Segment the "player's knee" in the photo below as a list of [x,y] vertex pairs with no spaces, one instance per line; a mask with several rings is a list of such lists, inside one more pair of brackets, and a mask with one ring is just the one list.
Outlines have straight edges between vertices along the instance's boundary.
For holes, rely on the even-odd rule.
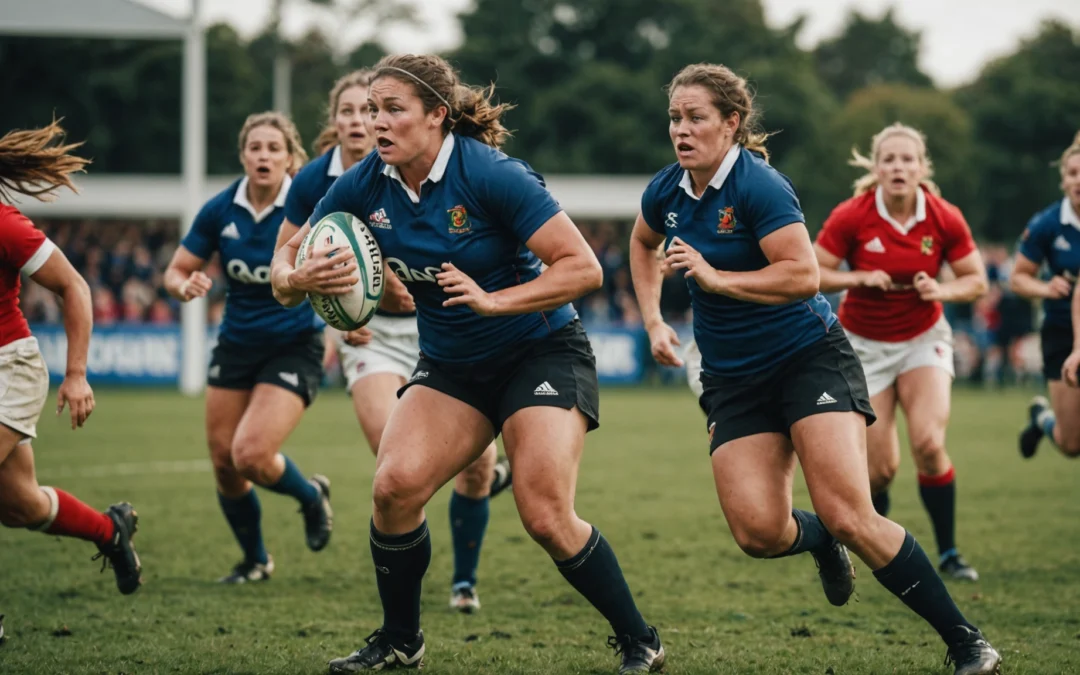
[[782,540],[785,528],[781,526],[748,526],[732,526],[733,537],[742,551],[751,557],[758,558],[767,558],[783,552]]
[[473,463],[460,473],[455,482],[455,487],[461,495],[474,499],[479,499],[489,494],[492,477],[491,466],[479,461]]
[[373,501],[375,510],[381,514],[404,513],[419,512],[429,500],[432,490],[428,487],[418,482],[409,472],[383,467],[376,474],[373,486]]
[[842,543],[850,547],[851,545],[861,541],[867,528],[866,518],[862,516],[855,510],[845,506],[841,506],[817,511],[817,514],[822,521],[829,533]]
[[911,440],[912,448],[915,460],[921,469],[926,468],[933,468],[939,465],[948,465],[948,459],[946,451],[944,433],[928,432],[913,435]]
[[553,503],[544,505],[535,505],[521,511],[521,520],[526,531],[532,539],[545,548],[554,544],[560,536],[570,529],[567,515]]
[[0,525],[9,528],[23,528],[32,527],[41,523],[47,519],[47,512],[43,513],[36,509],[34,504],[22,502],[8,501],[0,504]]
[[266,447],[256,439],[236,439],[233,444],[231,455],[231,462],[234,470],[246,479],[261,485],[266,485],[277,451],[268,451]]
[[889,487],[893,481],[898,471],[899,465],[898,460],[889,459],[870,463],[869,467],[871,490],[874,494]]
[[1071,442],[1066,442],[1062,444],[1061,451],[1067,458],[1076,458],[1080,457],[1080,438]]

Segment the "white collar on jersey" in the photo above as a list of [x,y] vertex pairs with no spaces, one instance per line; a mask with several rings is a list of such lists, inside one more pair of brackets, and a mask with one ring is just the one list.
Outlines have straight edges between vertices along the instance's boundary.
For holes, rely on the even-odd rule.
[[[709,182],[707,187],[711,187],[720,190],[734,166],[740,154],[741,145],[736,143],[729,149],[721,163],[716,173]],[[695,195],[689,171],[684,170],[682,178],[680,182],[680,186],[693,200],[699,200],[699,197]]]
[[1077,229],[1080,229],[1080,217],[1073,208],[1067,196],[1062,199],[1060,210],[1060,221],[1062,225],[1070,225]]
[[274,202],[262,211],[257,213],[248,199],[246,194],[250,179],[246,176],[242,179],[237,189],[233,202],[238,205],[246,209],[252,216],[255,223],[258,223],[270,215],[275,208],[282,208],[285,204],[286,196],[293,179],[286,173],[276,198]]
[[[424,184],[428,182],[437,183],[443,178],[455,145],[455,136],[452,132],[447,134],[427,178],[419,184],[421,191]],[[386,165],[383,170],[383,174],[397,181],[402,186],[412,202],[417,205],[420,201],[419,195],[412,190],[401,177],[397,167]]]
[[332,151],[332,152],[326,175],[332,177],[339,177],[344,174],[345,169],[344,168],[341,156],[341,149],[340,145],[336,145]]
[[917,187],[916,198],[916,204],[915,215],[904,224],[902,224],[890,215],[885,204],[882,186],[877,186],[875,193],[875,200],[878,213],[881,218],[890,224],[902,234],[906,235],[919,223],[926,219],[926,198],[922,187]]

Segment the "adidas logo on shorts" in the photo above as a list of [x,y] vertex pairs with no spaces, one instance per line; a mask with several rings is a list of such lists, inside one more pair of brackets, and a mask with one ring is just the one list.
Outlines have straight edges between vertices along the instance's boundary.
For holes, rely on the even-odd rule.
[[834,404],[838,402],[826,392],[823,392],[821,396],[817,400],[817,405],[821,405]]
[[551,386],[549,382],[545,381],[534,390],[534,395],[538,395],[557,396],[559,392]]
[[299,387],[299,378],[297,373],[283,372],[279,372],[278,375],[282,380],[294,387]]

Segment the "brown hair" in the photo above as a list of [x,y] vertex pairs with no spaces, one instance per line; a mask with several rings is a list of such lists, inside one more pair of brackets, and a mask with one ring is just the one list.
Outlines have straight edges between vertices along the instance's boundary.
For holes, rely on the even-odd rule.
[[360,69],[347,74],[336,81],[329,95],[329,101],[327,111],[327,121],[313,144],[314,155],[321,155],[329,149],[339,143],[335,121],[340,98],[345,91],[354,87],[361,87],[368,88],[372,78],[372,70]]
[[282,132],[285,139],[287,152],[290,156],[290,163],[287,170],[290,175],[294,175],[306,162],[308,158],[307,154],[303,147],[299,133],[295,125],[288,116],[275,111],[250,114],[246,119],[239,134],[239,151],[242,156],[248,136],[253,129],[262,126],[269,126]]
[[852,147],[852,157],[848,165],[866,169],[867,173],[853,183],[854,195],[858,196],[878,188],[878,180],[874,170],[879,156],[881,143],[893,136],[903,136],[913,140],[916,144],[919,157],[925,168],[925,174],[920,183],[936,196],[941,196],[939,187],[931,180],[933,175],[933,165],[927,151],[925,135],[917,129],[897,122],[885,128],[872,137],[870,157],[864,156],[858,152],[857,148]]
[[1069,158],[1080,153],[1080,133],[1078,131],[1071,144],[1065,149],[1057,162],[1062,176],[1064,176],[1065,170],[1065,166]]
[[739,113],[739,124],[734,135],[734,141],[742,145],[748,150],[760,153],[767,162],[770,157],[764,143],[770,135],[761,130],[758,121],[759,113],[754,107],[753,97],[745,79],[737,75],[729,68],[721,64],[699,63],[685,66],[664,89],[670,98],[676,88],[688,86],[702,86],[710,92],[713,104],[725,119],[735,113]]
[[440,105],[449,108],[443,123],[443,130],[476,139],[494,148],[499,148],[511,134],[501,123],[501,118],[505,112],[513,108],[510,104],[492,102],[495,86],[493,82],[488,88],[477,88],[463,84],[454,68],[440,56],[407,54],[384,57],[376,64],[372,81],[381,77],[392,77],[411,86],[422,102],[425,113],[431,112]]
[[63,144],[65,133],[58,120],[54,120],[50,125],[39,129],[10,131],[0,139],[0,197],[9,202],[13,193],[19,193],[44,201],[50,199],[53,192],[63,186],[77,193],[77,191],[70,178],[70,173],[83,172],[90,160],[69,154],[83,143]]

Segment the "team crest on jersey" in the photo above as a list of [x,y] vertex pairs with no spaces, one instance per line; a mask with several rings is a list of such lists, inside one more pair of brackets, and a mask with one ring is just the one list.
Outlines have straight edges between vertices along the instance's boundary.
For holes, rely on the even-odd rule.
[[368,216],[368,223],[370,227],[380,229],[391,229],[391,223],[384,209],[380,208]]
[[933,246],[934,242],[933,237],[929,236],[924,236],[921,241],[921,253],[924,255],[932,255],[933,251]]
[[465,207],[460,204],[446,211],[450,214],[449,229],[450,233],[455,234],[459,234],[467,232],[471,230],[468,220],[468,215]]
[[729,234],[733,233],[737,224],[733,207],[729,206],[719,211],[719,215],[718,234]]

